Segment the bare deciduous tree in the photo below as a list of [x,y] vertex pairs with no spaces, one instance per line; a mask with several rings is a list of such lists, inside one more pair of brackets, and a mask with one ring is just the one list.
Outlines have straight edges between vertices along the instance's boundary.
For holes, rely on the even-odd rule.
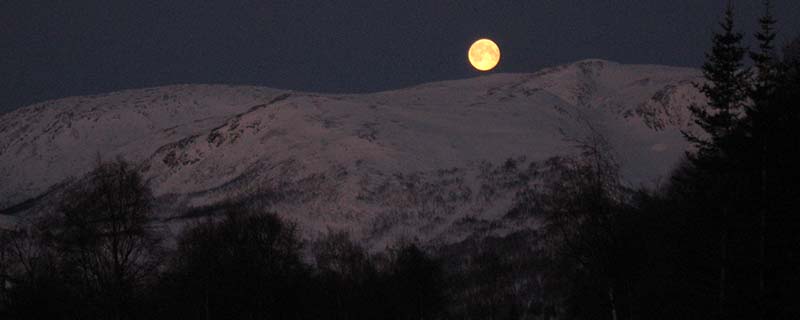
[[134,167],[122,160],[101,163],[83,179],[75,183],[64,195],[54,217],[50,217],[47,240],[61,255],[63,268],[72,272],[81,288],[80,292],[90,301],[95,301],[101,315],[108,318],[119,319],[135,313],[133,303],[148,277],[153,275],[158,264],[159,234],[155,229],[151,193]]

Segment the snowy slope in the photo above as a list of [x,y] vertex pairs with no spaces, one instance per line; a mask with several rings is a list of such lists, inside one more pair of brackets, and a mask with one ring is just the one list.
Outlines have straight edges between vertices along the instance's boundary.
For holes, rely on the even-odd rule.
[[89,171],[99,155],[105,159],[120,157],[141,164],[141,171],[163,205],[164,217],[177,217],[193,209],[231,199],[264,204],[297,222],[310,237],[329,228],[346,229],[377,245],[398,237],[412,236],[434,241],[454,241],[478,230],[489,232],[514,229],[520,223],[505,218],[514,204],[514,195],[527,184],[533,169],[551,156],[575,154],[578,142],[599,134],[610,143],[630,185],[650,185],[668,173],[688,146],[678,131],[688,127],[687,106],[701,97],[690,83],[700,80],[698,70],[646,65],[625,65],[599,60],[586,60],[529,74],[492,74],[469,79],[431,83],[405,89],[358,95],[315,94],[249,87],[187,85],[125,91],[99,96],[69,98],[41,103],[0,116],[0,208],[7,208],[38,196],[70,176],[77,177]]

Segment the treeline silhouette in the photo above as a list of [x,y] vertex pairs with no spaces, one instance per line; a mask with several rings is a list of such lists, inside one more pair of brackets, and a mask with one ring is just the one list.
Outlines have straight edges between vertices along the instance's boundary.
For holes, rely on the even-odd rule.
[[312,245],[313,263],[307,263],[295,226],[282,220],[276,214],[235,206],[226,208],[222,218],[211,217],[186,228],[177,239],[176,250],[167,250],[162,237],[164,231],[155,229],[151,196],[138,173],[124,160],[99,164],[86,178],[64,194],[55,213],[42,218],[34,225],[3,233],[0,249],[0,281],[0,315],[4,319],[374,319],[436,319],[443,311],[443,277],[440,265],[427,253],[413,242],[398,244],[380,256],[370,255],[343,233],[332,233]]
[[751,51],[742,46],[743,35],[735,31],[732,9],[729,5],[703,67],[706,82],[698,84],[708,103],[690,108],[696,126],[684,135],[695,147],[662,186],[655,190],[633,189],[622,182],[619,166],[605,140],[599,136],[587,137],[580,156],[551,158],[536,173],[539,183],[517,194],[513,215],[539,218],[542,228],[495,236],[473,237],[434,250],[412,242],[401,242],[382,252],[370,253],[344,233],[333,232],[309,244],[300,240],[296,226],[269,212],[239,204],[218,207],[170,238],[156,220],[152,195],[135,168],[121,160],[101,164],[62,194],[52,211],[34,223],[0,233],[0,319],[615,319],[800,319],[800,306],[795,299],[800,285],[800,76],[800,38],[788,45],[781,56],[774,47],[775,25],[767,4],[756,35],[757,47]]
[[[545,238],[554,242],[546,279],[552,283],[557,316],[569,319],[800,319],[800,305],[796,299],[800,284],[800,142],[800,38],[793,41],[781,56],[774,46],[776,23],[767,0],[755,37],[757,46],[750,51],[742,45],[743,36],[734,29],[733,7],[729,4],[702,69],[706,81],[696,85],[707,98],[707,104],[690,107],[696,130],[684,134],[695,147],[666,183],[657,190],[632,190],[619,183],[619,169],[600,143],[588,144],[582,159],[557,162],[558,169],[532,201],[543,218]],[[747,66],[746,56],[751,58],[752,67]]]

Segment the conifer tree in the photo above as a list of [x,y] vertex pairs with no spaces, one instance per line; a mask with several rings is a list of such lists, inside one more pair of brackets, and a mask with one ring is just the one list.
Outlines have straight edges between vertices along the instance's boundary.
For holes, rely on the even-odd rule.
[[709,101],[706,106],[692,105],[690,109],[694,117],[694,122],[704,130],[709,136],[707,139],[688,132],[684,133],[690,141],[696,144],[700,149],[701,155],[714,150],[719,151],[720,144],[733,130],[739,119],[748,94],[747,86],[749,74],[744,68],[743,61],[746,50],[741,44],[742,34],[734,30],[734,16],[732,4],[729,2],[722,21],[720,24],[722,31],[713,35],[713,47],[706,55],[706,61],[702,68],[704,77],[709,81],[697,86]]
[[697,146],[697,155],[689,155],[695,168],[715,178],[706,196],[716,201],[717,206],[712,209],[719,228],[719,269],[717,294],[719,318],[725,318],[728,301],[729,271],[729,232],[732,207],[730,202],[738,198],[728,190],[738,178],[733,176],[731,153],[738,152],[740,140],[733,138],[739,128],[750,91],[748,86],[750,75],[748,70],[744,68],[743,59],[747,51],[741,44],[742,34],[735,31],[733,6],[729,0],[720,26],[722,31],[714,33],[711,51],[706,54],[706,61],[702,68],[706,82],[697,86],[707,99],[707,104],[689,106],[695,122],[709,136],[705,137],[688,132],[683,132],[688,140]]
[[758,232],[759,244],[758,261],[759,259],[758,286],[759,313],[762,319],[766,293],[765,272],[767,262],[766,251],[767,217],[771,203],[768,198],[769,193],[768,186],[770,185],[768,176],[769,172],[770,152],[775,152],[770,144],[775,137],[771,134],[770,129],[777,119],[775,111],[770,105],[773,100],[773,95],[777,87],[778,71],[775,50],[773,42],[776,36],[775,31],[776,21],[771,12],[771,4],[769,0],[764,1],[765,12],[759,19],[759,31],[754,35],[758,43],[758,51],[752,51],[750,55],[756,69],[755,80],[751,89],[750,95],[752,103],[747,110],[748,129],[752,135],[754,146],[753,151],[759,155],[757,165],[759,178],[758,213],[759,227]]

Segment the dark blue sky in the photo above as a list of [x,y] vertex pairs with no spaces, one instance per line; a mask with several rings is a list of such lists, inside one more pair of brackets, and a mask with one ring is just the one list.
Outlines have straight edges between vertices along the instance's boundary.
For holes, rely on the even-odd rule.
[[[495,72],[530,72],[546,66],[588,58],[601,58],[621,62],[700,66],[712,32],[725,4],[725,0],[484,0],[371,0],[305,1],[235,0],[217,1],[195,0],[4,0],[0,2],[0,112],[47,99],[177,83],[253,84],[280,88],[328,92],[364,92],[403,87],[424,82],[477,76],[465,61],[468,44],[480,37],[490,37],[500,45],[503,58]],[[780,42],[785,42],[800,32],[800,0],[775,0],[775,12],[779,20]],[[759,0],[740,0],[736,2],[740,30],[751,32],[762,9]]]

